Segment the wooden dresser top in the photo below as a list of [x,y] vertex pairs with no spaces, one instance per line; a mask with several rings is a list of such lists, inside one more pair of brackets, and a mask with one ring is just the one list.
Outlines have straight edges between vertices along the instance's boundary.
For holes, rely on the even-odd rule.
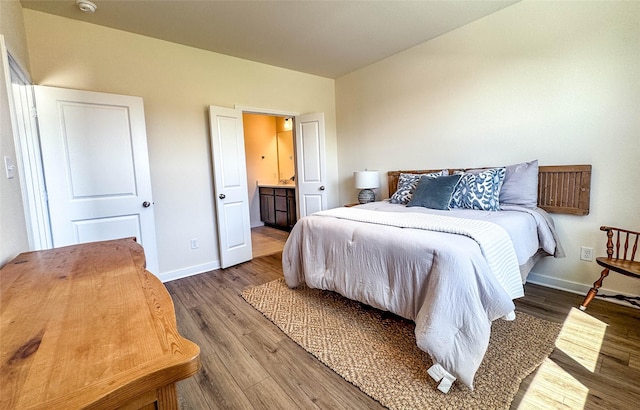
[[115,408],[132,401],[141,394],[193,375],[199,368],[199,347],[178,333],[173,303],[163,284],[152,274],[144,269],[144,254],[141,246],[130,238],[20,254],[0,270],[0,409],[61,408]]

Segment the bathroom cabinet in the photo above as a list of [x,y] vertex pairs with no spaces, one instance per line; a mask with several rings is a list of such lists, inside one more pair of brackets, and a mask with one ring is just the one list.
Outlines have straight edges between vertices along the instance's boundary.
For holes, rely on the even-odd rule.
[[290,230],[294,225],[297,220],[296,213],[295,187],[279,186],[275,187],[269,186],[259,186],[260,206],[260,211],[261,221],[266,225],[285,230]]

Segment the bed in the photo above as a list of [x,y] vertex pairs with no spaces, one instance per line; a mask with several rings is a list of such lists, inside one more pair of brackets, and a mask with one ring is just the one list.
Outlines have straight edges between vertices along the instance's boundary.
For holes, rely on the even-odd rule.
[[398,315],[416,322],[415,334],[418,347],[430,355],[434,365],[427,371],[438,383],[438,389],[446,393],[456,379],[473,390],[473,378],[487,350],[492,321],[502,318],[511,320],[515,317],[513,300],[524,295],[523,283],[535,263],[544,256],[564,257],[563,251],[548,213],[588,214],[591,166],[538,166],[537,160],[526,163],[494,168],[395,171],[388,173],[390,199],[348,208],[344,207],[320,212],[300,219],[293,228],[283,250],[283,270],[287,286],[294,288],[305,283],[308,287],[334,291],[346,297]]

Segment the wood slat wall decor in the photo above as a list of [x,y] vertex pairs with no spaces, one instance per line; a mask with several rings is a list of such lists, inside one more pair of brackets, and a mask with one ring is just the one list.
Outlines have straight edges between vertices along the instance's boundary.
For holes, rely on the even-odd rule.
[[[591,165],[562,165],[560,166],[540,166],[538,182],[538,206],[548,212],[554,213],[580,215],[587,215],[589,211],[591,174]],[[404,170],[388,172],[388,183],[389,195],[396,191],[400,173],[420,174],[440,171],[440,169],[433,170]],[[448,169],[450,175],[455,171],[462,171],[466,169]]]
[[590,197],[591,165],[574,165],[572,166],[542,166],[539,170],[538,197],[538,206],[544,209],[548,212],[565,214],[582,215],[587,215],[589,211]]

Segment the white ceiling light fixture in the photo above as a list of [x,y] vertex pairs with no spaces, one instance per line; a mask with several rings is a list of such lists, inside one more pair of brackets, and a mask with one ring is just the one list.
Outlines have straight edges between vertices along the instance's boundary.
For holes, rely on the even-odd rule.
[[76,4],[81,11],[85,13],[93,13],[96,11],[97,7],[94,3],[88,0],[76,0]]

